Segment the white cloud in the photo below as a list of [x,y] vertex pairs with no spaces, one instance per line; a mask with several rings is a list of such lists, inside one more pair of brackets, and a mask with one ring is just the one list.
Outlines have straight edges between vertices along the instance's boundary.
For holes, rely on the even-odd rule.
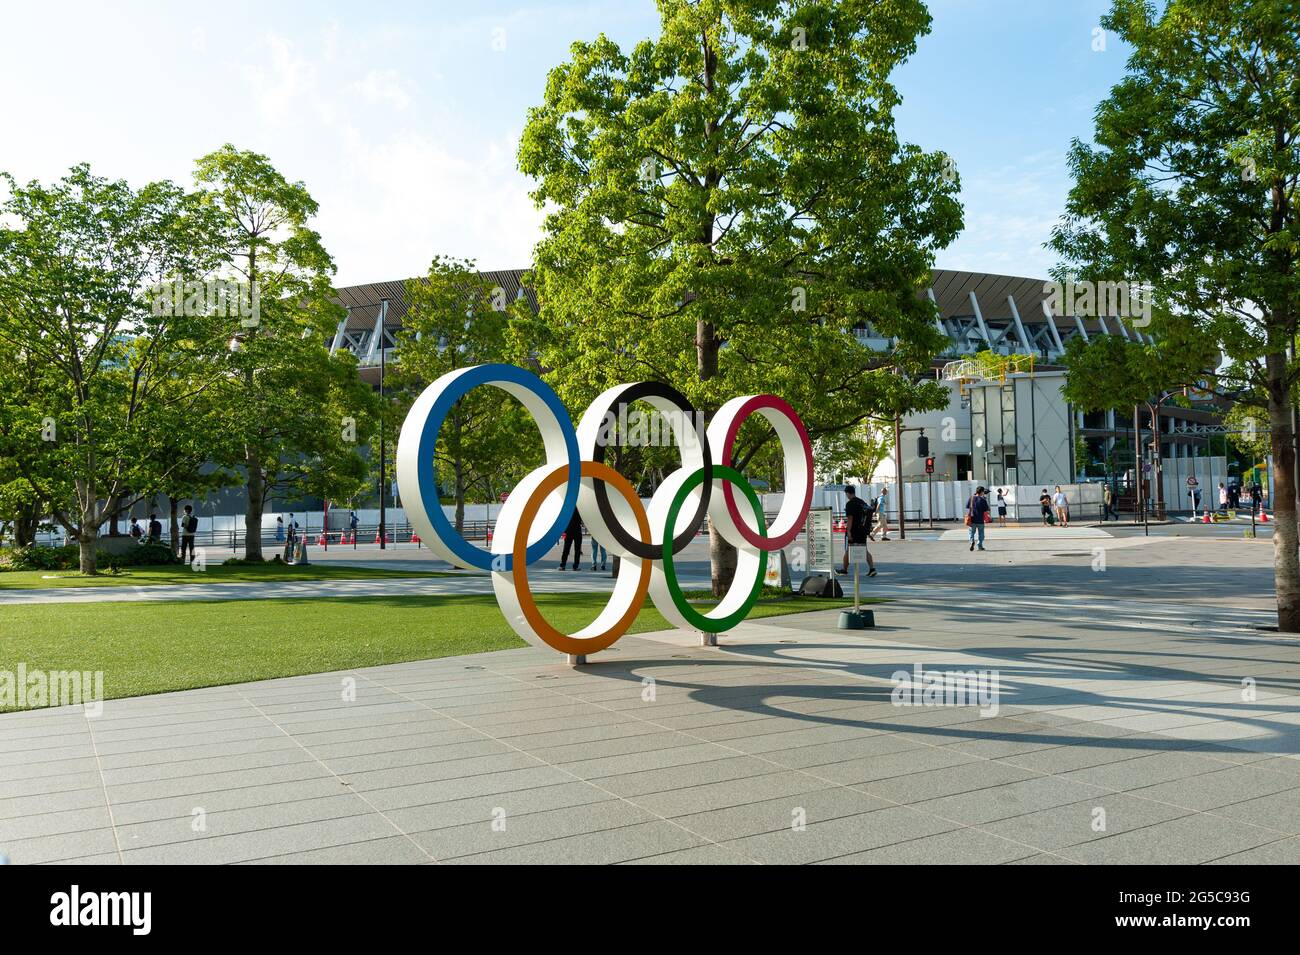
[[411,97],[407,92],[396,70],[389,69],[385,70],[372,70],[360,81],[352,86],[368,102],[387,102],[399,111],[404,110],[411,104]]

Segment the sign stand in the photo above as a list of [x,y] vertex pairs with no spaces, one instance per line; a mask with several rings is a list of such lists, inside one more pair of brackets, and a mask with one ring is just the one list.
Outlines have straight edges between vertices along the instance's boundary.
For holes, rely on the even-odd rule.
[[860,570],[861,564],[866,558],[867,545],[849,545],[848,550],[849,559],[854,565],[853,579],[854,601],[854,606],[852,610],[844,610],[840,612],[838,624],[839,629],[857,630],[875,627],[874,614],[871,610],[862,611],[860,599]]

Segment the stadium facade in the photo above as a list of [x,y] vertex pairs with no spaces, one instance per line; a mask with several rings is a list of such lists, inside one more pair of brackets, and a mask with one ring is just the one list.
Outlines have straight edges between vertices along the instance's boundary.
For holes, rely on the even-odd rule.
[[[1081,443],[1101,474],[1115,472],[1124,488],[1132,481],[1134,443],[1146,446],[1151,440],[1149,417],[1142,413],[1136,443],[1132,409],[1086,414],[1071,407],[1060,392],[1066,375],[1061,361],[1069,339],[1113,335],[1144,342],[1155,341],[1129,318],[1103,313],[1104,307],[1131,304],[1099,295],[1101,306],[1087,316],[1053,314],[1060,293],[1046,279],[936,269],[925,295],[937,306],[936,325],[950,343],[935,363],[934,373],[950,389],[947,409],[908,417],[901,424],[906,429],[925,428],[937,476],[996,484],[1063,484],[1076,482],[1090,463],[1079,459]],[[382,349],[387,360],[395,360],[394,342],[407,308],[405,282],[395,281],[338,288],[338,301],[347,311],[331,341],[331,350],[345,348],[357,356],[363,379],[377,383]],[[1207,456],[1221,428],[1219,412],[1207,403],[1197,408],[1163,407],[1158,418],[1168,502],[1179,500],[1178,475],[1193,473],[1201,456],[1201,482],[1223,479],[1223,459],[1213,467]],[[1033,367],[991,378],[961,377],[960,360],[982,352],[1033,356]],[[523,269],[480,273],[509,300],[524,298],[536,304],[523,282]],[[904,431],[902,473],[906,482],[925,479],[925,461],[917,453],[916,431]],[[855,336],[867,347],[887,352],[894,344],[866,322],[855,329]],[[857,475],[874,481],[893,481],[897,470],[892,454],[873,475]]]

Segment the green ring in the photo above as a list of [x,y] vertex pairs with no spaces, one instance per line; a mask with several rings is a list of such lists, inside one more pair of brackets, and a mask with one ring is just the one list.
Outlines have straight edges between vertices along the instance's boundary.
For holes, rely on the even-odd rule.
[[[759,550],[759,568],[751,593],[738,610],[723,618],[713,618],[701,613],[687,602],[679,586],[673,562],[671,529],[675,528],[678,515],[687,495],[704,480],[705,472],[711,469],[707,465],[695,472],[683,482],[672,501],[667,514],[663,555],[663,565],[668,591],[677,610],[695,627],[703,632],[718,633],[731,629],[745,618],[760,595],[765,578],[768,552]],[[764,515],[757,495],[751,484],[735,469],[714,464],[711,468],[712,476],[728,481],[741,490],[754,509],[760,536],[767,538]]]

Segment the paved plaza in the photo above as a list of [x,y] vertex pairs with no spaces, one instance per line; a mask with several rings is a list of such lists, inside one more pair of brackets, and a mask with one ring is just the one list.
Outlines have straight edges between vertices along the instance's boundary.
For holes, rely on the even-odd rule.
[[[877,544],[876,630],[841,631],[834,610],[746,622],[711,649],[679,631],[629,636],[579,669],[531,648],[111,701],[97,719],[70,708],[0,715],[0,848],[12,862],[167,863],[1300,863],[1300,641],[1270,633],[1271,543],[1208,535],[1003,537],[993,530],[985,554],[936,539]],[[896,673],[918,668],[994,679],[997,711],[976,705],[895,705]],[[405,581],[367,581],[393,593]]]

